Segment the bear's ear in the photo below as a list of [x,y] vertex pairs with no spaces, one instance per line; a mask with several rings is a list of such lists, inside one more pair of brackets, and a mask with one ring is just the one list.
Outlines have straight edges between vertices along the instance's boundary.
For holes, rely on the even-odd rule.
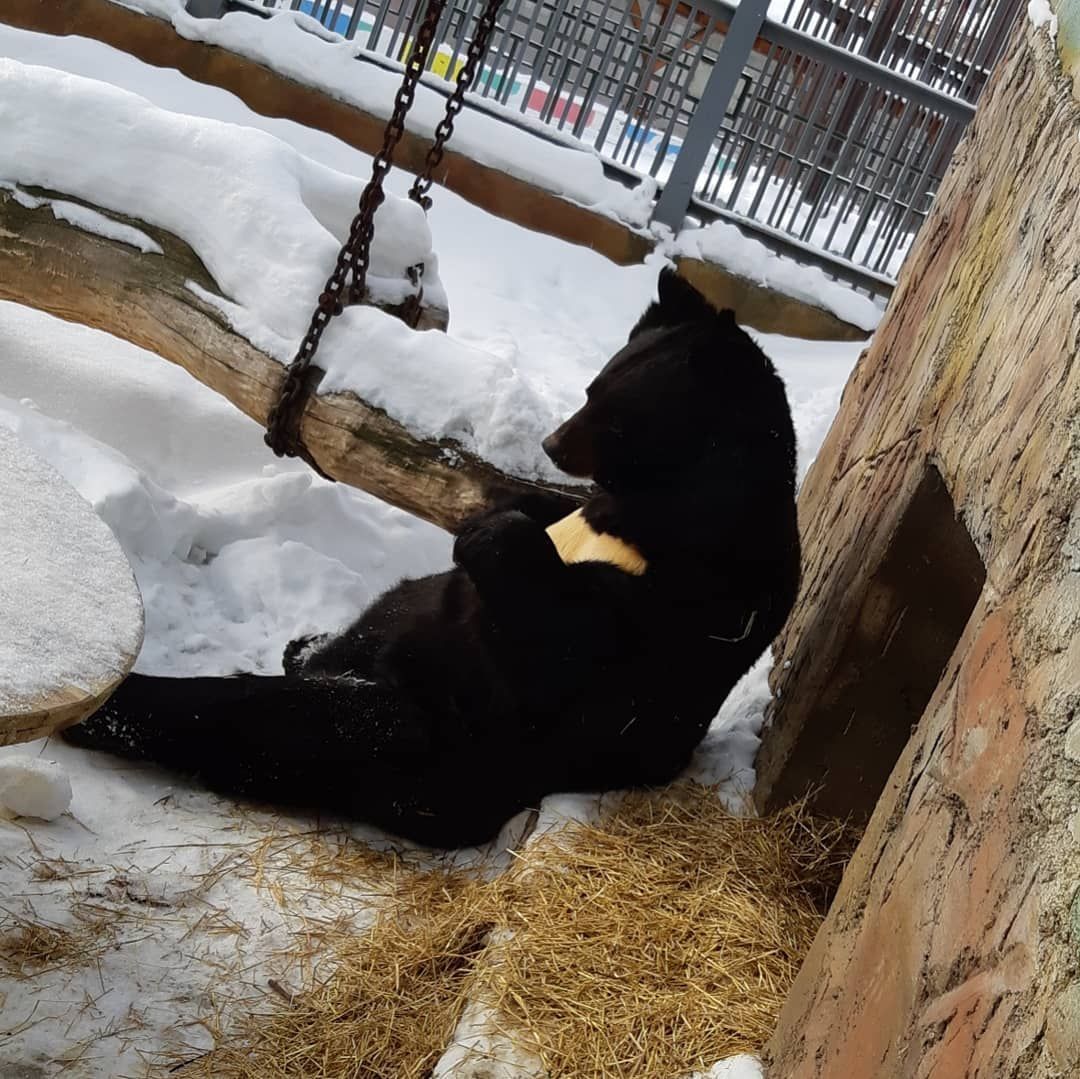
[[664,268],[659,275],[658,288],[658,302],[670,325],[713,317],[716,313],[715,307],[691,284],[679,275],[675,269],[669,266]]
[[630,333],[630,340],[645,330],[663,327],[672,327],[698,321],[716,318],[720,312],[692,285],[678,274],[672,267],[668,266],[660,272],[658,284],[658,299],[651,304]]

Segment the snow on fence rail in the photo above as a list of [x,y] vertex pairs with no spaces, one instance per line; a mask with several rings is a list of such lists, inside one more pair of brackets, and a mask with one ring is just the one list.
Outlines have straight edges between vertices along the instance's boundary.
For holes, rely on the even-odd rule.
[[[671,191],[660,199],[656,219],[677,229],[687,212],[706,221],[721,218],[749,227],[778,249],[874,291],[889,290],[1003,45],[1021,0],[743,0],[749,35],[729,33],[738,7],[729,0],[507,0],[469,103],[553,136],[580,140],[598,151],[611,170],[654,178]],[[407,54],[423,0],[188,0],[193,15],[287,7],[308,14],[329,30],[359,42],[372,60],[400,62]],[[461,69],[482,0],[450,0],[442,17],[429,70],[449,83]]]

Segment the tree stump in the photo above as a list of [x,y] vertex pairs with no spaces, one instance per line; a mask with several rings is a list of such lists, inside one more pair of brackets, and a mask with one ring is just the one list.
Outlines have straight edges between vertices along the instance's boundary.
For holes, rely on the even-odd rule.
[[1080,1075],[1080,983],[1076,958],[1080,935],[1080,713],[1080,229],[1075,215],[1080,182],[1080,110],[1048,36],[1022,18],[906,265],[884,321],[849,381],[836,420],[799,496],[805,555],[801,597],[777,647],[773,709],[760,752],[757,802],[764,811],[810,792],[818,807],[869,819],[868,828],[786,1006],[766,1056],[775,1078],[1024,1076]]
[[89,505],[58,473],[27,448],[6,427],[0,426],[0,503],[4,508],[4,561],[0,581],[0,746],[41,737],[81,720],[100,707],[132,667],[142,643],[143,625],[142,604],[130,566],[114,535]]

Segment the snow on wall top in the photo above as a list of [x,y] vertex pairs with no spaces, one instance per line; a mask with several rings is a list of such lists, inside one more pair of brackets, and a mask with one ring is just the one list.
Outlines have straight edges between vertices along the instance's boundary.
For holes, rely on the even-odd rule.
[[91,507],[53,469],[24,446],[6,427],[0,425],[0,502],[4,516],[3,571],[0,575],[0,715],[17,715],[36,710],[53,692],[70,687],[94,696],[119,678],[129,667],[142,641],[142,606],[131,569],[114,535]]
[[882,314],[882,308],[870,298],[841,283],[831,280],[823,270],[777,256],[761,241],[747,235],[734,225],[723,221],[716,221],[703,228],[688,228],[666,243],[669,253],[705,260],[723,266],[733,273],[806,303],[823,307],[850,324],[870,332],[877,326]]
[[[355,62],[357,55],[366,52],[358,42],[348,41],[301,12],[279,11],[266,18],[254,18],[242,12],[228,13],[219,19],[194,18],[186,12],[183,0],[122,0],[122,5],[169,21],[181,37],[224,47],[381,118],[388,118],[401,78],[400,72]],[[466,110],[455,120],[454,145],[473,159],[562,196],[581,205],[608,212],[633,225],[645,226],[649,210],[639,194],[606,177],[599,155],[576,144],[561,144],[537,137],[530,132],[474,110]],[[443,96],[420,85],[407,120],[407,129],[430,139],[444,114],[446,102]]]

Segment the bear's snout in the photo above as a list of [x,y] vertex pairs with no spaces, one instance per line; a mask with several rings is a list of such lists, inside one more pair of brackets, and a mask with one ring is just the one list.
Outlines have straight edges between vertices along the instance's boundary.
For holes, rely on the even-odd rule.
[[577,413],[541,442],[543,450],[558,468],[569,475],[580,478],[592,478],[595,466],[592,441],[589,436],[587,424],[583,421],[581,413]]

